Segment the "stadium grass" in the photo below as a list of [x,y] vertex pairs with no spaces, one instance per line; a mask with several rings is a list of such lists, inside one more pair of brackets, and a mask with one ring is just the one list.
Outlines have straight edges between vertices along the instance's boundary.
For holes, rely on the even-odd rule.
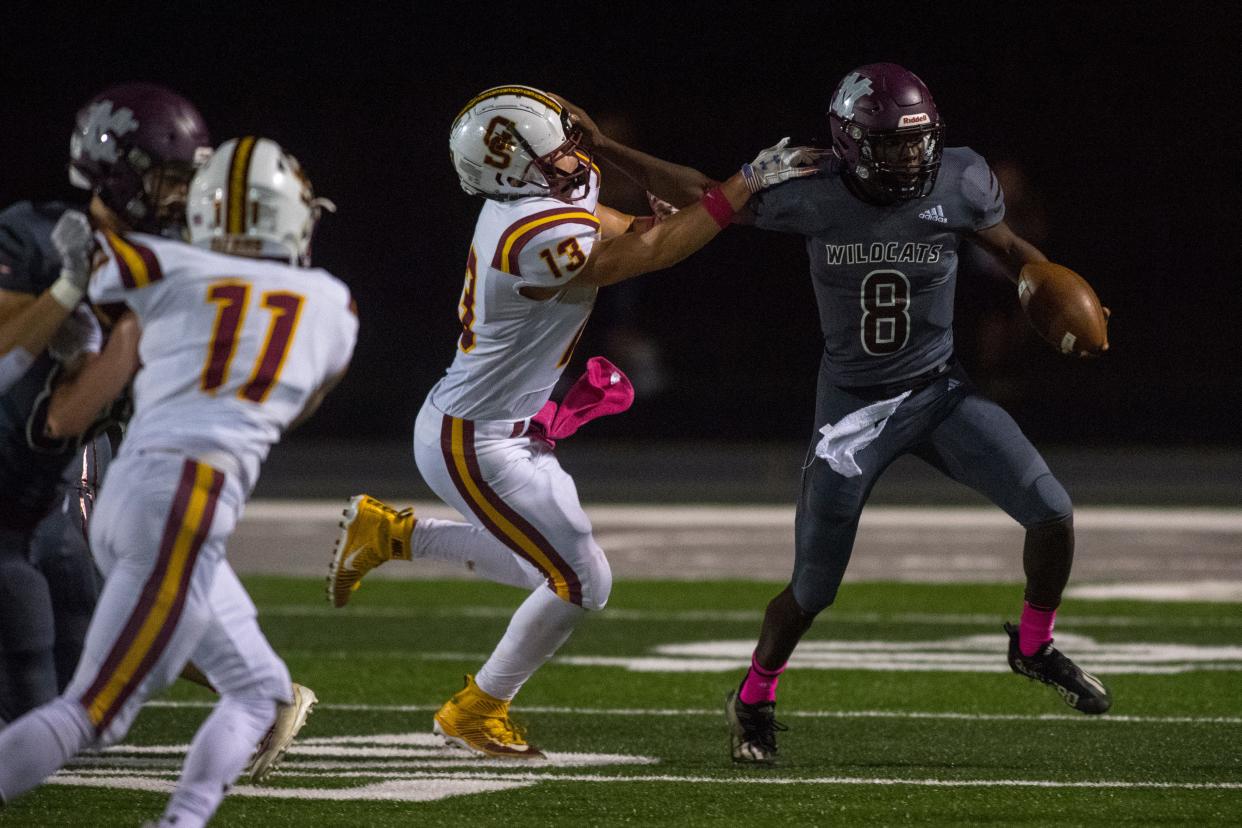
[[[1077,716],[1048,688],[1006,673],[791,670],[782,683],[779,717],[792,727],[782,738],[782,764],[772,769],[735,768],[728,758],[720,704],[741,672],[647,672],[553,661],[525,687],[515,713],[534,741],[551,750],[638,755],[659,759],[657,764],[542,769],[530,786],[423,802],[345,801],[231,796],[212,825],[265,826],[731,824],[761,819],[777,824],[1009,823],[1072,824],[1235,823],[1242,817],[1242,687],[1237,670],[1204,670],[1168,675],[1110,675],[1115,720]],[[314,688],[322,702],[303,735],[307,738],[429,731],[432,709],[455,691],[499,638],[521,594],[477,582],[369,582],[343,612],[327,608],[320,581],[258,577],[247,581],[268,635],[297,680]],[[610,612],[588,620],[562,651],[562,656],[650,656],[654,647],[673,643],[753,639],[774,584],[622,582],[614,590]],[[1014,618],[1021,596],[1014,585],[920,585],[850,583],[807,640],[920,641],[998,633],[1001,621]],[[1169,642],[1207,646],[1236,645],[1242,632],[1242,607],[1231,605],[1067,601],[1058,627],[1106,642]],[[47,785],[0,811],[0,825],[135,825],[160,813],[166,793]],[[190,706],[153,706],[142,712],[129,744],[185,744],[206,713],[211,694],[179,683],[164,698]],[[315,775],[275,776],[277,787],[352,787],[385,781],[385,775],[344,778],[322,769]],[[1013,783],[1191,784],[1199,788],[1020,786]],[[443,777],[526,772],[507,764],[497,771],[484,767],[435,769]],[[668,715],[581,712],[618,709],[682,712]],[[339,708],[332,705],[419,706],[417,710]],[[908,717],[908,713],[961,714],[955,718]],[[841,711],[879,714],[836,717]],[[171,780],[174,759],[162,765]]]

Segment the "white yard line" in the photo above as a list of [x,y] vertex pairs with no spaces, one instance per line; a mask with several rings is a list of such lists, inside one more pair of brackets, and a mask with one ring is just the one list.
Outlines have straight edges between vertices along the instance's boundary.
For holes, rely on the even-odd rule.
[[[937,720],[970,721],[1070,722],[1095,723],[1190,724],[1242,725],[1242,717],[1109,715],[1094,717],[1065,714],[984,714],[978,713],[869,710],[847,711],[815,710],[808,711],[781,710],[781,718]],[[722,708],[581,708],[557,706],[516,706],[515,711],[521,713],[596,716],[651,717],[723,716]],[[415,705],[383,704],[321,703],[316,706],[317,711],[419,713],[439,710],[440,704]],[[177,709],[209,709],[215,705],[213,701],[183,701],[155,700],[146,703],[147,707]]]
[[[1242,790],[1242,782],[1174,782],[1159,780],[1091,780],[1073,781],[1038,779],[958,779],[828,776],[809,777],[729,774],[723,776],[644,774],[579,774],[488,771],[471,771],[463,773],[379,771],[332,772],[332,778],[375,778],[414,780],[445,780],[515,782],[659,783],[749,785],[833,785],[938,787],[953,788],[1010,787],[1053,789],[1146,789],[1169,790]],[[168,773],[129,771],[124,772],[130,779],[116,778],[116,772],[78,770],[48,779],[52,784],[87,785],[113,781],[111,786],[145,790],[166,790],[171,782]],[[245,786],[235,793],[300,798],[294,791],[277,787]],[[286,766],[281,775],[291,777],[297,776],[292,767]],[[332,798],[319,793],[316,798]]]
[[[308,617],[410,619],[431,617],[452,618],[509,619],[516,606],[483,606],[471,605],[422,609],[418,607],[371,607],[364,604],[352,605],[343,610],[327,606],[323,605],[288,605],[266,606],[260,609],[261,617]],[[591,617],[591,623],[616,622],[668,622],[753,623],[763,619],[763,610],[642,610],[611,607]],[[1091,627],[1168,629],[1172,628],[1242,628],[1242,617],[1188,617],[1168,616],[1157,619],[1148,617],[1067,614],[1061,621],[1062,628]],[[855,612],[830,609],[824,617],[828,623],[864,624],[887,623],[997,627],[1003,619],[1000,615],[956,613],[897,613]]]
[[[595,522],[666,528],[711,526],[715,528],[792,526],[794,510],[792,505],[681,505],[671,506],[648,504],[620,505],[587,505],[587,513]],[[1242,533],[1242,509],[1118,507],[1080,507],[1075,510],[1074,522],[1077,528],[1153,532]],[[862,526],[917,529],[1015,527],[1013,520],[998,509],[987,507],[920,507],[872,506],[863,511]],[[317,518],[335,521],[346,502],[342,499],[298,500],[262,499],[253,501],[246,507],[245,520],[256,522],[298,521]],[[440,503],[422,501],[396,504],[400,507],[412,506],[421,514],[431,517],[453,518],[457,513]]]

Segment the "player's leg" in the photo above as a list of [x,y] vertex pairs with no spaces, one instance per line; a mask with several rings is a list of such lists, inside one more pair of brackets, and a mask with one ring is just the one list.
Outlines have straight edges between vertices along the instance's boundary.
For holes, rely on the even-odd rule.
[[64,694],[23,717],[0,734],[0,755],[23,756],[23,762],[0,764],[0,796],[10,798],[34,787],[88,744],[108,745],[123,738],[144,700],[173,682],[208,624],[207,598],[214,569],[212,558],[222,554],[222,539],[231,533],[242,494],[236,485],[222,492],[225,477],[211,468],[167,454],[117,461],[91,527],[92,545],[105,548],[112,564],[89,629],[77,671]]
[[31,559],[47,579],[54,617],[56,671],[58,692],[64,689],[76,669],[88,626],[103,582],[92,557],[88,541],[88,526],[98,482],[110,456],[110,447],[106,437],[101,437],[85,446],[82,453],[67,471],[65,496],[39,525],[32,540]]
[[[540,573],[540,581],[514,615],[501,641],[473,680],[436,714],[437,727],[446,735],[475,750],[496,755],[539,755],[522,741],[508,721],[508,704],[527,680],[561,646],[587,611],[603,609],[611,588],[611,573],[607,560],[593,538],[591,524],[578,501],[576,488],[547,445],[522,437],[512,438],[510,427],[500,423],[483,424],[442,416],[440,437],[433,446],[426,440],[415,444],[420,470],[440,495],[466,513],[505,547],[510,556],[520,558]],[[449,487],[441,491],[441,474],[434,470],[438,465]]]
[[55,697],[57,691],[52,604],[46,579],[29,558],[31,531],[0,527],[0,673],[0,721],[10,721]]
[[[537,568],[516,555],[481,524],[467,522],[416,517],[411,509],[399,511],[368,495],[358,495],[351,499],[341,523],[341,531],[330,566],[328,585],[329,599],[338,607],[345,605],[368,571],[390,560],[432,559],[457,565],[486,580],[531,590],[545,578]],[[441,499],[464,515],[471,515],[470,509],[453,482],[452,470],[445,465],[440,445],[441,413],[429,404],[424,404],[416,422],[414,440],[415,459],[425,480]]]
[[[853,454],[858,473],[848,476],[814,454],[822,435],[815,431],[809,448],[795,520],[795,561],[792,582],[769,603],[751,665],[737,690],[726,696],[726,709],[733,760],[747,763],[768,763],[776,760],[776,733],[780,728],[774,718],[777,684],[791,655],[816,616],[834,602],[852,552],[861,511],[876,481],[886,468],[920,438],[948,405],[953,390],[945,378],[908,396],[884,422],[880,432]],[[884,395],[863,397],[831,385],[821,376],[817,397],[816,425],[839,422],[846,416],[882,399]]]
[[289,672],[259,629],[255,607],[228,563],[222,559],[218,564],[209,599],[210,621],[192,656],[220,695],[219,701],[193,738],[178,784],[164,814],[164,824],[193,827],[206,824],[255,751],[255,746],[267,734],[275,719],[278,706],[292,701]]
[[1068,494],[1012,418],[1000,406],[977,393],[970,393],[947,415],[915,453],[956,480],[967,485],[989,498],[1026,529],[1022,562],[1027,583],[1019,626],[1005,625],[1011,637],[1010,664],[1015,671],[1054,685],[1070,705],[1086,713],[1103,713],[1111,704],[1107,691],[1096,678],[1076,668],[1070,660],[1051,647],[1054,619],[1072,567],[1074,548],[1072,505]]

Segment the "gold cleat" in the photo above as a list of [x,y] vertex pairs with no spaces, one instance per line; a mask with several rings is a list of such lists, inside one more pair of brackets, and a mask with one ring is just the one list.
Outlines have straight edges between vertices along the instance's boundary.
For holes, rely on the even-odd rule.
[[417,521],[412,508],[398,511],[370,496],[363,494],[351,498],[339,525],[341,529],[330,564],[327,585],[328,600],[337,608],[345,606],[367,572],[391,559],[410,560],[410,538]]
[[259,744],[245,773],[255,783],[261,782],[273,771],[305,724],[318,699],[315,693],[310,689],[294,682],[292,688],[292,703],[278,705],[276,718],[272,726]]
[[480,689],[471,675],[465,675],[465,687],[444,704],[434,716],[433,732],[443,737],[447,744],[489,757],[519,759],[545,759],[545,755],[540,749],[526,742],[523,730],[509,718],[509,702],[491,696]]

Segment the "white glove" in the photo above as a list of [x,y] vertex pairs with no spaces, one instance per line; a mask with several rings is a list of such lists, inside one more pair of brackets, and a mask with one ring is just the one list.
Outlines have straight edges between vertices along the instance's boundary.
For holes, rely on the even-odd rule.
[[78,304],[73,311],[64,321],[50,340],[47,347],[51,356],[62,364],[69,364],[85,353],[99,353],[102,347],[102,331],[94,313],[86,305]]
[[79,211],[69,210],[61,215],[51,233],[51,242],[61,258],[60,276],[50,289],[54,298],[66,309],[73,309],[83,297],[91,272],[91,261],[95,243],[93,233],[87,217]]
[[753,162],[743,166],[741,171],[746,184],[751,193],[756,193],[767,188],[791,179],[813,175],[820,171],[815,165],[818,160],[826,155],[828,151],[806,147],[787,147],[790,138],[785,137],[775,145],[760,152]]

